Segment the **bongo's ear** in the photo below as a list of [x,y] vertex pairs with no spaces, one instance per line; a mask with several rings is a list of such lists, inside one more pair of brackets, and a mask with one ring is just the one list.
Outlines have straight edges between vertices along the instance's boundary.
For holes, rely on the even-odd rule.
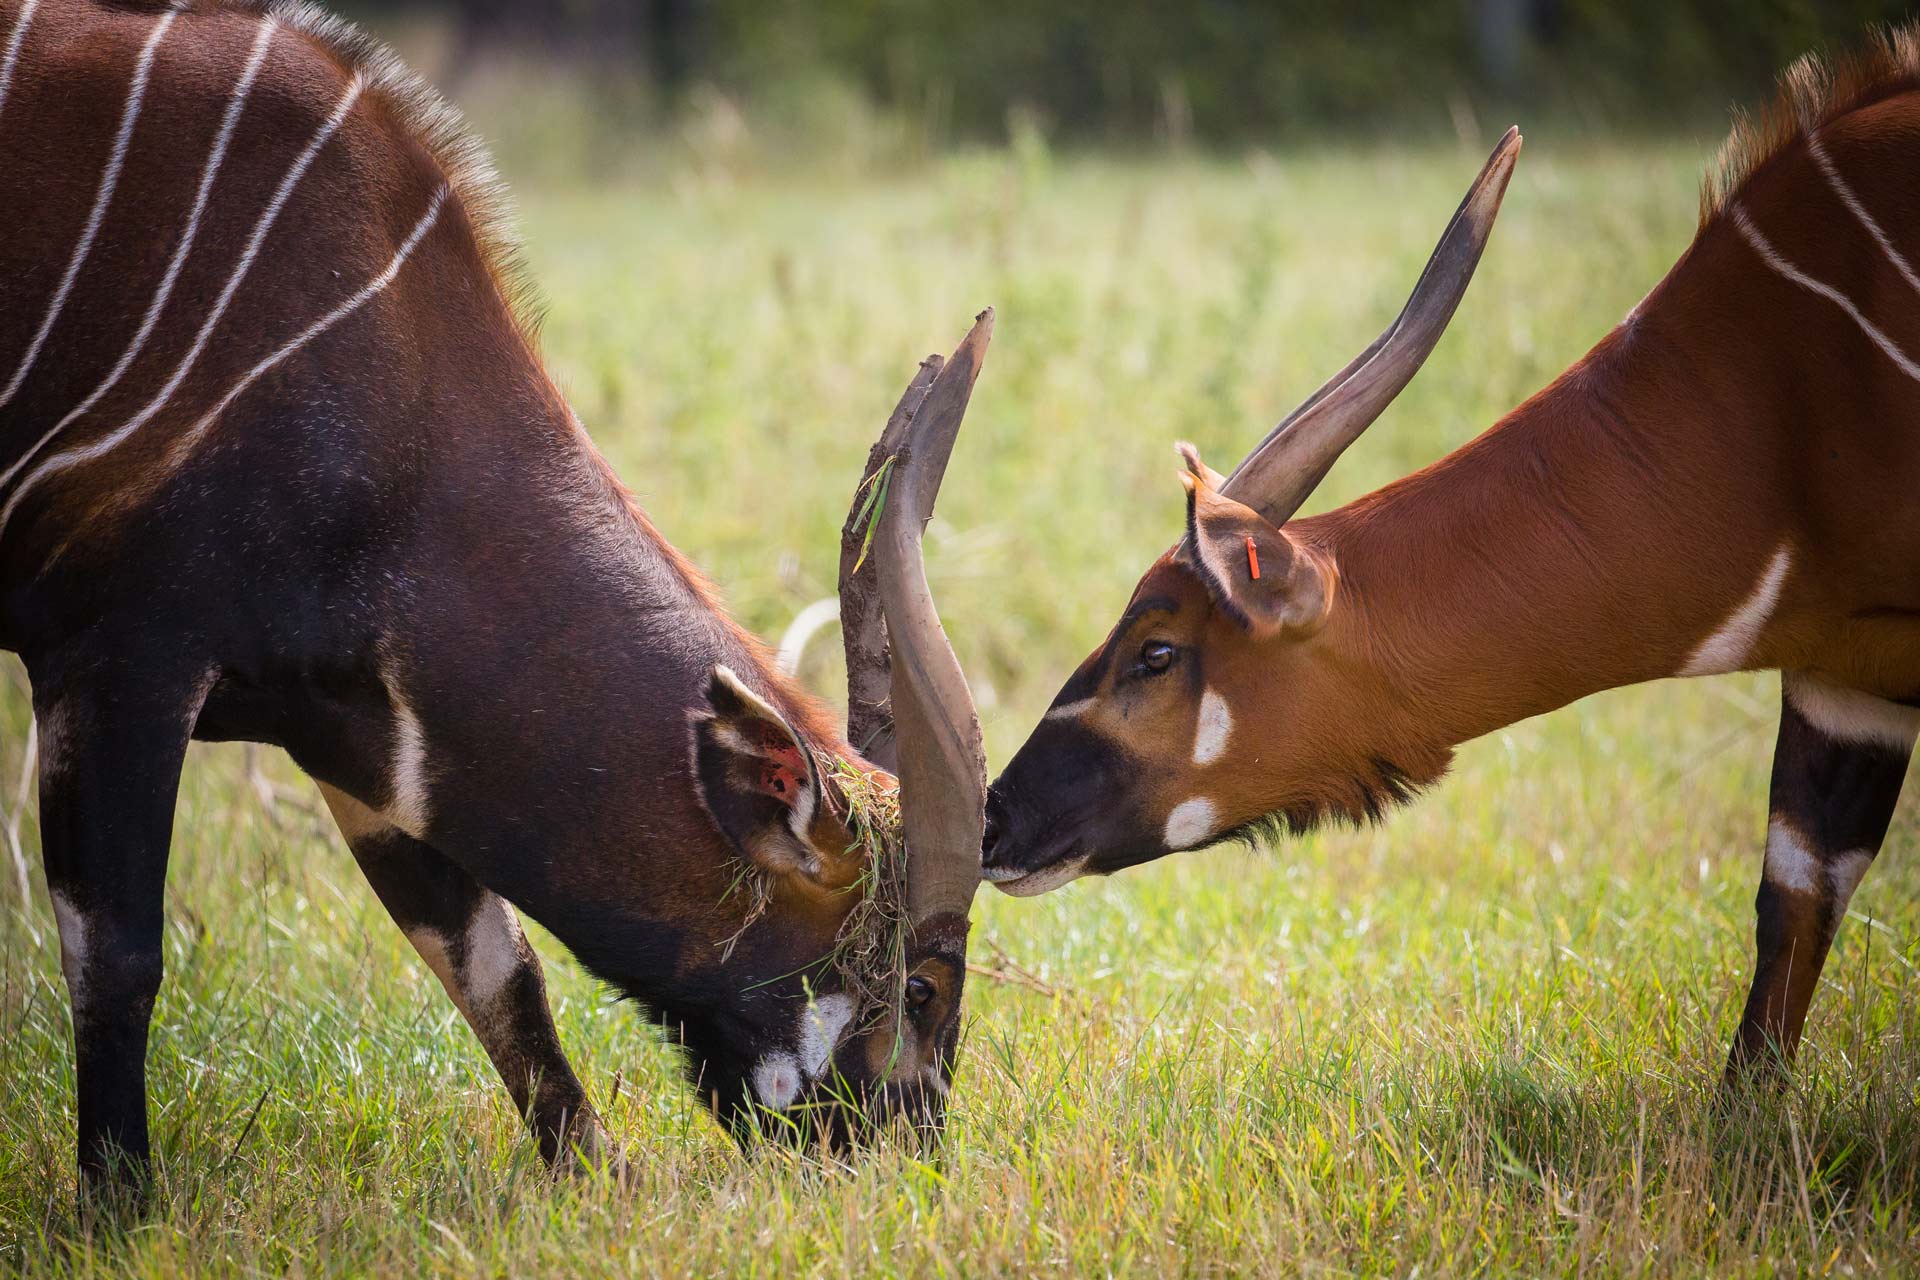
[[1249,507],[1219,494],[1214,484],[1217,478],[1189,444],[1180,450],[1188,468],[1180,475],[1188,497],[1187,535],[1179,551],[1199,572],[1219,608],[1256,635],[1309,634],[1318,628],[1330,610],[1337,573],[1328,557],[1296,540]]
[[746,859],[775,876],[797,876],[819,884],[823,877],[823,860],[810,835],[822,802],[822,786],[812,752],[787,720],[773,705],[753,692],[729,667],[715,666],[706,692],[707,708],[694,716],[693,727],[694,768],[702,801],[720,829]]

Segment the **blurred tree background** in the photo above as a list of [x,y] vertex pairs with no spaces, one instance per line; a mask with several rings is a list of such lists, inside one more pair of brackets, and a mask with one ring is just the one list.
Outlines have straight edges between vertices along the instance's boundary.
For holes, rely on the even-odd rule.
[[1004,141],[1028,127],[1061,141],[1230,145],[1324,134],[1481,131],[1479,118],[1515,113],[1602,128],[1665,127],[1724,115],[1730,102],[1755,100],[1781,68],[1805,50],[1853,43],[1870,24],[1901,21],[1914,7],[1896,0],[1191,0],[831,0],[445,0],[431,4],[345,4],[348,12],[387,32],[399,24],[437,32],[437,58],[420,59],[453,91],[504,57],[548,63],[593,93],[602,119],[628,124],[710,113],[715,94],[749,118],[817,130],[863,111],[915,145]]

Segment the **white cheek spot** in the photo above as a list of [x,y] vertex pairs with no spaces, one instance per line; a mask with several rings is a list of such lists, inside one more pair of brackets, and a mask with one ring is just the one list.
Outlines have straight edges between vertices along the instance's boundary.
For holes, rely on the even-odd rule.
[[85,968],[89,942],[89,929],[85,919],[66,896],[57,890],[50,894],[61,943],[63,973],[69,989],[70,999],[77,1010],[83,1002]]
[[1201,700],[1192,755],[1193,764],[1206,765],[1218,760],[1224,752],[1233,727],[1232,715],[1225,699],[1209,688]]
[[464,986],[475,1009],[484,1009],[502,992],[525,962],[521,947],[522,933],[509,905],[496,895],[488,895],[469,924],[466,935]]
[[1811,893],[1816,889],[1821,868],[1819,861],[1798,831],[1785,819],[1777,817],[1770,822],[1767,841],[1763,874],[1767,882],[1780,889],[1796,893]]
[[1774,612],[1791,562],[1790,548],[1782,546],[1775,554],[1749,596],[1719,628],[1700,643],[1678,673],[1682,676],[1700,676],[1727,673],[1744,669]]
[[797,1097],[802,1083],[800,1065],[794,1054],[786,1051],[775,1051],[764,1056],[754,1067],[751,1074],[751,1086],[762,1105],[774,1110],[783,1110],[790,1106]]
[[1911,751],[1920,735],[1920,708],[1909,707],[1854,689],[1832,684],[1807,673],[1789,673],[1782,678],[1787,699],[1806,721],[1828,738],[1843,742],[1882,746],[1904,753]]
[[840,1039],[854,1012],[854,1003],[851,995],[835,994],[810,1002],[801,1017],[799,1061],[802,1070],[808,1079],[816,1079],[825,1073]]
[[1213,833],[1216,817],[1216,808],[1207,798],[1194,798],[1185,801],[1175,807],[1168,816],[1163,839],[1170,849],[1177,851],[1193,847]]
[[1067,720],[1077,718],[1093,706],[1096,698],[1088,697],[1060,705],[1047,711],[1042,719],[1050,721]]

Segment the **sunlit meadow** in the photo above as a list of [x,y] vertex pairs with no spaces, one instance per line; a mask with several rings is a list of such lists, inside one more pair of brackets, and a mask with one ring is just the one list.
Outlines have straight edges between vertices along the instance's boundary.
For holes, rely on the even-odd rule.
[[[980,899],[956,1107],[938,1160],[885,1149],[842,1167],[733,1148],[679,1081],[673,1052],[539,933],[563,1040],[632,1163],[631,1185],[549,1181],[475,1040],[370,893],[297,772],[267,751],[255,786],[241,747],[195,748],[180,797],[150,1084],[162,1190],[147,1222],[117,1229],[75,1218],[69,1021],[30,812],[21,823],[32,901],[0,880],[0,1266],[91,1274],[1077,1275],[1870,1273],[1908,1269],[1917,1232],[1920,846],[1911,800],[1838,940],[1793,1086],[1778,1100],[1718,1113],[1713,1090],[1745,990],[1778,687],[1754,676],[1618,691],[1472,744],[1443,788],[1377,830],[1189,855],[1032,901]],[[1390,319],[1501,121],[1469,141],[1102,159],[1055,156],[1031,129],[1013,146],[882,165],[857,157],[798,167],[691,132],[605,169],[508,150],[532,274],[548,302],[541,343],[552,372],[664,532],[715,578],[741,619],[769,638],[832,587],[837,531],[866,448],[920,355],[952,346],[981,305],[999,308],[997,333],[928,543],[932,582],[980,701],[994,767],[1004,762],[1182,520],[1172,440],[1191,438],[1222,466]],[[1710,137],[1608,144],[1550,129],[1531,134],[1485,265],[1429,368],[1330,477],[1318,506],[1354,496],[1454,448],[1552,376],[1620,318],[1688,242]],[[25,697],[12,686],[0,698],[0,799],[11,806],[26,733]],[[808,653],[808,683],[837,697],[831,632]]]

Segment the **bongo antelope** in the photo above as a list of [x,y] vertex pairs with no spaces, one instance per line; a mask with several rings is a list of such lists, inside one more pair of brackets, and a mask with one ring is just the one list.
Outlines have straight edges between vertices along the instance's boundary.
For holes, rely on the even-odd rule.
[[1030,894],[1183,850],[1336,820],[1371,821],[1442,776],[1456,744],[1603,689],[1666,677],[1778,668],[1784,692],[1757,909],[1757,970],[1730,1057],[1729,1076],[1792,1055],[1831,939],[1885,835],[1920,724],[1920,229],[1920,36],[1908,29],[1836,72],[1802,61],[1764,124],[1735,132],[1690,249],[1632,313],[1561,377],[1473,441],[1424,470],[1322,516],[1293,518],[1329,467],[1411,378],[1448,321],[1483,248],[1521,145],[1510,130],[1465,198],[1398,321],[1222,477],[1184,446],[1185,534],[1147,570],[1106,641],[1080,665],[991,790],[983,874],[1011,894]]
[[[860,1009],[824,962],[865,882],[839,766],[873,775],[820,707],[780,675],[622,489],[541,367],[521,319],[486,167],[447,109],[375,46],[311,8],[244,0],[0,0],[0,360],[0,643],[25,659],[40,727],[44,863],[74,1011],[80,1167],[86,1179],[143,1182],[150,1161],[143,1078],[149,1018],[162,977],[162,900],[177,782],[190,738],[279,744],[313,777],[370,884],[474,1029],[550,1162],[609,1154],[601,1123],[561,1048],[517,910],[536,918],[685,1047],[688,1076],[719,1117],[744,1133],[753,1108],[820,1111],[828,1136],[844,1140],[862,1112],[938,1122],[951,1075],[985,783],[972,713],[918,569],[919,537],[987,340],[984,320],[947,365],[929,362],[888,430],[894,496],[881,518],[866,634],[891,638],[914,933],[892,1006]],[[766,889],[763,912],[740,887],[744,864]]]

